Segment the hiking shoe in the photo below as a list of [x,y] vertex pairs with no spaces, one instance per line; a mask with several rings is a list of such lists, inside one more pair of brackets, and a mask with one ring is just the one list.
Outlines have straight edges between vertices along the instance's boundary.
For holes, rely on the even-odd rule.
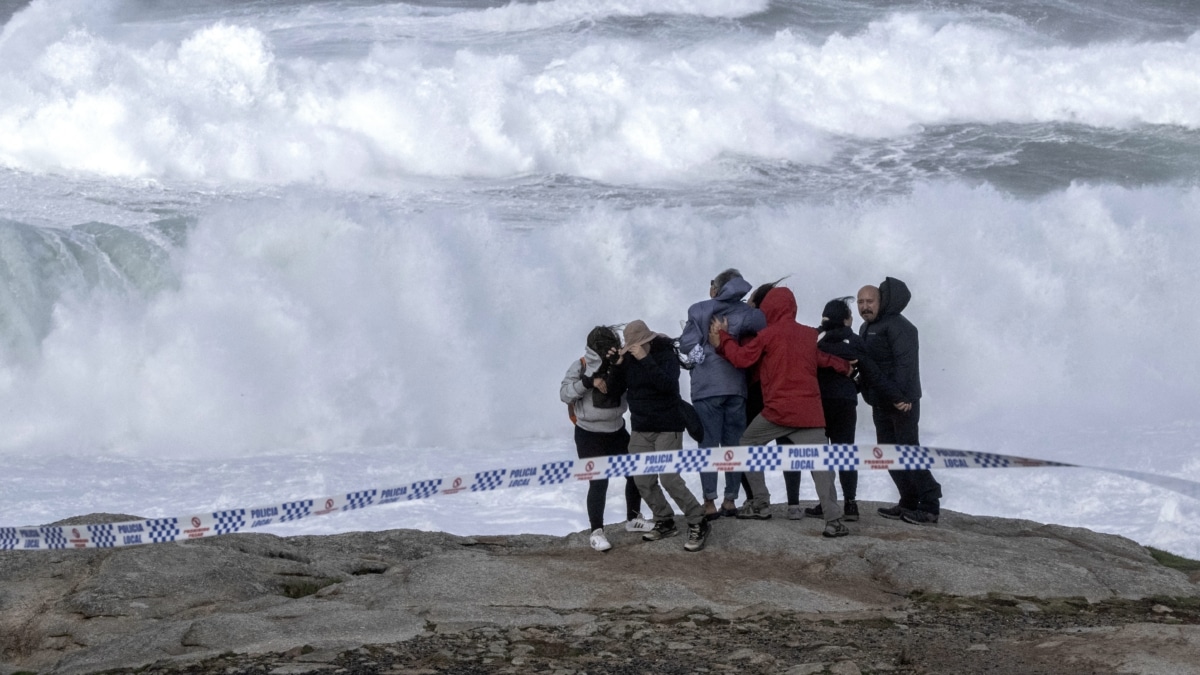
[[648,532],[654,529],[654,522],[645,520],[639,513],[639,515],[625,523],[625,530],[628,532]]
[[739,511],[734,502],[726,500],[722,505],[719,512],[722,517],[736,517]]
[[833,538],[846,536],[850,534],[849,529],[844,525],[840,519],[827,522],[823,531],[823,536],[829,538]]
[[844,505],[844,514],[843,519],[848,522],[854,522],[859,520],[859,511],[857,503],[855,500],[845,500]]
[[804,509],[798,505],[789,505],[787,508],[787,518],[790,520],[799,520],[804,518]]
[[814,507],[809,507],[804,509],[804,513],[806,516],[821,519],[823,519],[823,511],[820,503]]
[[593,549],[600,552],[605,552],[612,548],[611,544],[607,539],[603,530],[604,529],[594,529],[590,536],[590,544]]
[[765,505],[760,507],[756,507],[749,505],[744,505],[735,518],[739,519],[764,520],[769,519],[773,516],[769,511],[769,505]]
[[904,509],[901,514],[901,518],[904,522],[921,525],[937,525],[939,517],[938,514],[926,511]]
[[642,535],[643,540],[648,541],[655,541],[675,536],[680,533],[675,524],[674,519],[667,519],[669,520],[656,521],[652,529]]
[[881,516],[888,519],[900,519],[902,510],[898,504],[892,507],[882,508],[883,507],[877,509],[877,513]]
[[684,546],[685,550],[691,552],[697,552],[701,550],[705,547],[706,541],[711,531],[711,527],[708,521],[704,520],[697,524],[688,526],[688,539]]

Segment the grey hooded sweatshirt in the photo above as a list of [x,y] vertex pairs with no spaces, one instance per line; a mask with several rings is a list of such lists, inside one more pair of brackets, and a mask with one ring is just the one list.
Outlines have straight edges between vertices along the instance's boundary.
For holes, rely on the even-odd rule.
[[560,400],[564,403],[572,405],[577,419],[576,424],[585,430],[600,433],[611,433],[624,428],[624,414],[628,409],[625,394],[621,393],[620,404],[614,407],[598,408],[593,403],[593,390],[584,386],[582,379],[593,375],[602,364],[600,356],[590,348],[586,348],[583,364],[577,358],[568,368],[560,386]]

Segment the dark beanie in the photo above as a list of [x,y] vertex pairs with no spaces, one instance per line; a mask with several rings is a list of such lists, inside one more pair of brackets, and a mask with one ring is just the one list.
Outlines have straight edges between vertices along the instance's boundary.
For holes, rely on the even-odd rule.
[[848,296],[831,300],[825,305],[822,314],[821,330],[828,330],[845,325],[845,320],[851,317],[850,309],[847,302],[851,297]]

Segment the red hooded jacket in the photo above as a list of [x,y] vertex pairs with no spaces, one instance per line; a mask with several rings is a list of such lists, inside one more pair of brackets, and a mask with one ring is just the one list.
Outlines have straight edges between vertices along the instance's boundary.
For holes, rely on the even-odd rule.
[[718,352],[735,367],[748,368],[758,363],[765,405],[763,415],[767,420],[782,426],[796,428],[816,428],[826,426],[817,376],[817,367],[828,367],[848,375],[853,371],[848,361],[821,351],[817,347],[818,331],[795,321],[797,306],[793,293],[787,288],[777,287],[767,293],[760,308],[766,317],[767,327],[742,345],[726,332],[722,331]]

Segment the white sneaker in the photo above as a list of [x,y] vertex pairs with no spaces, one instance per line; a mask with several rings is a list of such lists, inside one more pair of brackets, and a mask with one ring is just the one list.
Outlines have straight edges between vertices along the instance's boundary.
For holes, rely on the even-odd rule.
[[638,516],[630,520],[625,523],[625,530],[628,532],[648,532],[654,529],[654,522],[645,520],[640,514]]
[[607,539],[603,530],[604,529],[595,529],[590,536],[590,546],[597,551],[602,552],[607,551],[613,547]]

